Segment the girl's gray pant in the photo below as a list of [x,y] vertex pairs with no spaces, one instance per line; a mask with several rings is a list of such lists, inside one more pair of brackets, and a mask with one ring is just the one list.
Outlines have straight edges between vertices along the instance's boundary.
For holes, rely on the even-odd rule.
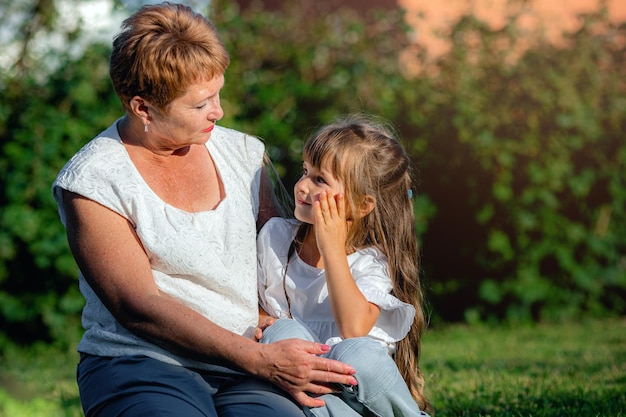
[[[359,383],[355,387],[340,385],[341,392],[336,394],[328,394],[321,396],[327,405],[322,407],[310,408],[305,408],[305,414],[311,417],[352,417],[361,416],[392,417],[429,417],[426,413],[420,410],[411,395],[393,360],[383,345],[375,340],[367,337],[345,339],[333,346],[330,351],[322,356],[348,364],[356,370],[355,377]],[[281,318],[264,330],[261,343],[270,343],[280,340],[294,338],[315,341],[307,328],[294,320],[285,318]]]

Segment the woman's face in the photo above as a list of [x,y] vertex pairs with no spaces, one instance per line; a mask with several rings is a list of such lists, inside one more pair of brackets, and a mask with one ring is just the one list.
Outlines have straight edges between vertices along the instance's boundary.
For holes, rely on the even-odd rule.
[[207,142],[215,125],[215,122],[223,117],[223,111],[220,104],[220,91],[224,84],[224,76],[220,75],[208,81],[201,81],[190,86],[184,95],[172,101],[165,111],[153,111],[153,118],[149,127],[151,133],[158,135],[159,147],[169,150],[196,144],[203,144]]
[[314,224],[313,203],[319,200],[319,194],[325,190],[330,190],[333,195],[344,192],[344,186],[338,179],[334,177],[330,170],[324,165],[320,168],[316,168],[306,161],[304,161],[302,175],[296,183],[294,187],[295,207],[294,214],[297,219],[305,223]]

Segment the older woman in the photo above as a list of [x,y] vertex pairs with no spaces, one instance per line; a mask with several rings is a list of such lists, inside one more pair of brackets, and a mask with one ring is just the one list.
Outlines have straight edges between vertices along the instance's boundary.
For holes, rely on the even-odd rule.
[[52,186],[71,249],[80,270],[79,284],[86,301],[83,313],[84,335],[78,347],[81,356],[77,376],[84,411],[87,416],[303,416],[300,405],[315,407],[324,403],[313,394],[329,393],[333,383],[356,384],[351,366],[316,356],[328,350],[328,345],[293,340],[260,345],[251,336],[259,322],[257,297],[255,240],[257,228],[271,213],[263,169],[264,146],[258,139],[215,125],[223,115],[219,99],[229,58],[211,22],[186,6],[168,3],[145,6],[123,23],[121,32],[115,37],[110,62],[110,76],[126,114],[82,148],[64,167]]

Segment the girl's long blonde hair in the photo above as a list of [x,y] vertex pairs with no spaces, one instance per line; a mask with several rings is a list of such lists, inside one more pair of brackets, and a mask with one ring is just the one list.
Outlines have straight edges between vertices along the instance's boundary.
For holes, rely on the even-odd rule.
[[[398,299],[415,306],[416,316],[407,336],[396,344],[395,361],[414,398],[422,410],[433,411],[424,394],[424,379],[419,366],[420,340],[426,326],[423,308],[423,295],[420,283],[419,253],[412,200],[412,184],[410,159],[390,127],[365,115],[350,115],[325,126],[306,142],[302,158],[315,167],[327,166],[344,185],[348,213],[359,213],[359,205],[367,195],[375,198],[375,207],[369,214],[361,218],[353,217],[346,244],[347,253],[366,247],[375,246],[387,256],[390,276],[393,282],[393,293]],[[310,225],[302,223],[294,243],[299,244],[306,234]]]

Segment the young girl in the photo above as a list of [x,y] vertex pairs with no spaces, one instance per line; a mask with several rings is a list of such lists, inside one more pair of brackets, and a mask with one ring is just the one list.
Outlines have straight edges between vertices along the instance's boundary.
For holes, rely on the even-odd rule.
[[325,407],[305,409],[307,415],[316,417],[370,415],[385,417],[398,416],[423,416],[432,409],[423,392],[424,382],[418,363],[421,337],[425,327],[418,267],[418,248],[411,195],[410,159],[389,129],[363,116],[349,116],[323,128],[304,145],[303,172],[294,189],[296,219],[272,218],[259,233],[258,244],[260,305],[270,316],[280,318],[262,331],[262,343],[296,337],[321,342],[333,346],[326,356],[349,364],[356,369],[357,387],[337,387],[338,393],[324,395]]

